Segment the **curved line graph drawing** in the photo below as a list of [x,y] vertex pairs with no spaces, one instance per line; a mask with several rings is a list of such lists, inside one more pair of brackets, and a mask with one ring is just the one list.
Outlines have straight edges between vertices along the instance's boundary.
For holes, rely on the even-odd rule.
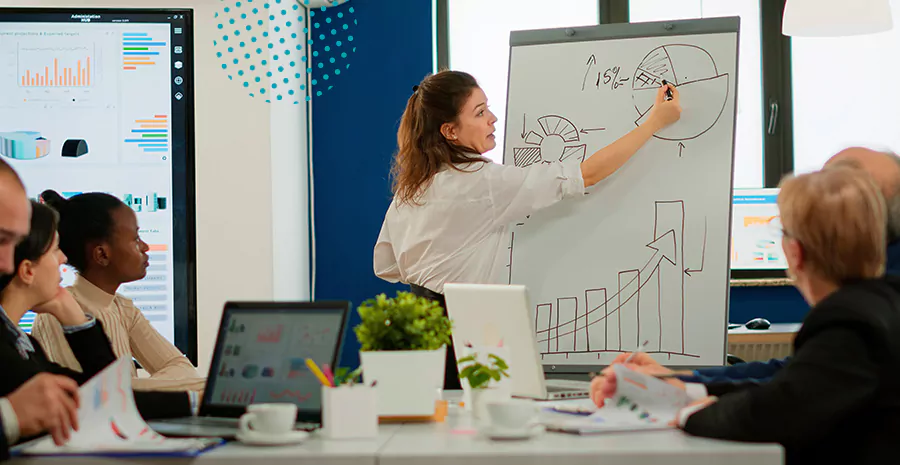
[[644,246],[653,251],[652,256],[639,268],[619,270],[613,288],[599,287],[584,290],[584,296],[560,296],[555,299],[537,302],[534,313],[536,338],[542,356],[596,353],[599,358],[602,353],[629,351],[645,339],[651,342],[645,352],[694,357],[699,356],[686,352],[684,343],[685,323],[685,256],[684,252],[685,214],[684,200],[656,201],[652,241]]
[[526,167],[538,163],[550,163],[556,161],[576,160],[580,163],[584,160],[586,153],[586,144],[580,143],[580,130],[568,119],[558,115],[545,115],[536,120],[541,129],[542,135],[534,131],[525,132],[524,121],[527,119],[523,117],[523,131],[521,135],[526,147],[513,147],[514,162],[517,167]]
[[638,114],[635,124],[639,125],[645,121],[654,105],[657,91],[664,79],[675,85],[682,97],[683,113],[680,121],[658,132],[654,137],[664,140],[679,141],[695,139],[710,130],[719,120],[726,106],[730,85],[730,77],[728,73],[719,73],[714,58],[704,49],[695,45],[681,44],[670,44],[656,47],[646,55],[636,69],[632,81],[632,94],[634,106]]

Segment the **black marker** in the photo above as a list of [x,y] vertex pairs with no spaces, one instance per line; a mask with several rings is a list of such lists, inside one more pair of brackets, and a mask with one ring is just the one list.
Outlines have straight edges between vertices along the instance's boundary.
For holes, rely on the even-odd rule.
[[662,81],[663,86],[667,87],[665,92],[666,98],[666,100],[672,100],[673,96],[670,88],[668,88],[668,84],[666,80],[664,78]]

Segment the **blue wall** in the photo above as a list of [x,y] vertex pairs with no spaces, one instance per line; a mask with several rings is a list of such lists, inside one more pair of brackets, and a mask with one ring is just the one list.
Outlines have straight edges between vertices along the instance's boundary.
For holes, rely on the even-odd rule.
[[[352,0],[344,4],[315,14],[310,23],[322,22],[341,13],[355,18],[352,46],[357,48],[347,59],[350,69],[344,68],[339,77],[330,76],[331,89],[327,90],[322,70],[314,69],[313,75],[318,84],[313,87],[313,160],[315,198],[316,270],[315,297],[320,300],[331,299],[352,300],[353,308],[342,359],[343,365],[356,365],[358,358],[358,345],[351,329],[359,322],[355,309],[362,301],[383,292],[390,294],[406,287],[390,285],[374,276],[372,260],[373,248],[391,197],[388,173],[396,145],[397,128],[412,87],[432,71],[432,2],[425,0]],[[327,42],[316,41],[312,50],[324,55]],[[320,97],[315,94],[318,89],[324,91]]]
[[[405,286],[392,286],[374,276],[372,268],[372,250],[391,196],[388,174],[396,143],[396,130],[412,86],[432,71],[432,17],[431,2],[426,0],[352,0],[340,6],[317,12],[310,22],[324,25],[330,16],[337,25],[337,14],[356,20],[349,32],[353,34],[353,42],[345,41],[339,50],[331,38],[313,43],[313,50],[321,56],[349,53],[345,61],[337,60],[342,72],[338,77],[326,68],[312,70],[318,85],[313,87],[313,150],[315,202],[316,299],[352,300],[353,308],[341,364],[354,366],[358,361],[358,345],[351,329],[359,322],[355,309],[363,300],[383,292],[391,294]],[[776,288],[733,288],[731,294],[730,321],[740,323],[763,316],[773,322],[800,322],[809,308],[792,287]],[[312,29],[329,35],[331,27]]]

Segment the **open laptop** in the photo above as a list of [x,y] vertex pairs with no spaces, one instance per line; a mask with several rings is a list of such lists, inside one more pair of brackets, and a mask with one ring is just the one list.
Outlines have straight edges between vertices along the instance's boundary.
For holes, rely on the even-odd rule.
[[557,400],[590,397],[590,382],[584,381],[546,379],[541,362],[526,289],[523,285],[448,284],[443,287],[449,316],[453,322],[453,346],[458,359],[464,355],[462,347],[468,342],[476,346],[496,346],[501,341],[507,352],[512,396],[541,400]]
[[787,264],[780,243],[782,233],[777,198],[780,190],[776,188],[752,189],[738,188],[733,190],[730,267],[732,279],[786,278]]
[[151,427],[160,434],[172,436],[206,436],[232,438],[237,433],[238,421],[248,405],[256,403],[291,402],[298,406],[297,429],[312,430],[321,424],[321,385],[305,364],[305,359],[310,358],[321,367],[325,364],[335,368],[351,303],[344,301],[330,302],[229,302],[225,305],[206,385],[197,416],[162,420],[150,422]]

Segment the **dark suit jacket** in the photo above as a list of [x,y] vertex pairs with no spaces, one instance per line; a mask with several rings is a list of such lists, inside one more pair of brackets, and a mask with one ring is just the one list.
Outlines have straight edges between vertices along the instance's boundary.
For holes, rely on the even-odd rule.
[[6,436],[3,432],[3,420],[1,415],[0,418],[0,461],[3,461],[9,458],[9,446]]
[[[67,376],[82,384],[101,371],[115,360],[115,356],[99,320],[94,327],[65,336],[83,370],[82,374],[49,361],[41,346],[34,338],[30,339],[36,351],[31,354],[29,359],[23,359],[16,348],[16,337],[4,326],[0,325],[0,382],[0,397],[7,396],[32,377],[41,372],[47,372]],[[139,411],[145,419],[153,419],[190,416],[190,402],[187,394],[183,392],[149,392],[135,391],[135,401]]]
[[708,384],[709,394],[721,396],[717,403],[692,415],[685,425],[686,432],[701,436],[744,441],[777,442],[785,446],[788,464],[807,463],[847,463],[860,464],[895,463],[900,432],[900,295],[900,277],[887,278],[849,283],[825,299],[811,310],[795,340],[792,358],[768,383]]

